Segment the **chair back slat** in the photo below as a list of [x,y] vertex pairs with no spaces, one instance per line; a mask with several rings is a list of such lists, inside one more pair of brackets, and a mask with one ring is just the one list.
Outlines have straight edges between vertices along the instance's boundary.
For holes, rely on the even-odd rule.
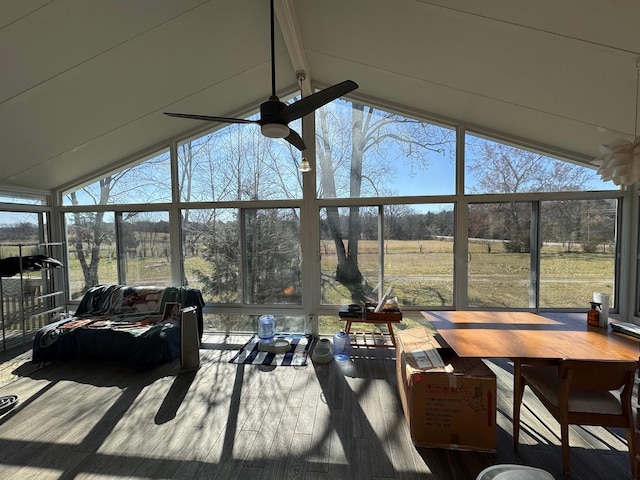
[[563,360],[558,367],[560,377],[565,378],[571,370],[571,388],[593,391],[615,390],[633,383],[635,373],[638,367],[638,361],[632,361],[625,362],[619,361],[599,361],[577,360]]

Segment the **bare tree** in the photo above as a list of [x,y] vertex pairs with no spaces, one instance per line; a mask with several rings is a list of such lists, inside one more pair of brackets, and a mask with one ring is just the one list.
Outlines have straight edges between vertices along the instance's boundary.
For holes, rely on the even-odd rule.
[[[419,174],[429,165],[429,153],[442,153],[449,149],[455,138],[450,131],[420,121],[378,110],[355,101],[350,107],[350,115],[345,115],[345,110],[325,107],[317,111],[318,126],[317,157],[320,170],[320,195],[329,198],[345,195],[352,198],[390,194],[388,180],[393,177],[396,169],[405,168],[413,175]],[[372,292],[359,267],[358,254],[361,231],[360,207],[349,207],[346,237],[342,234],[340,212],[337,207],[327,207],[327,227],[337,253],[336,280],[349,289],[353,302],[362,302]],[[340,191],[348,184],[348,192]]]
[[467,147],[469,154],[466,158],[466,172],[476,179],[475,183],[468,182],[469,190],[473,193],[512,193],[562,191],[575,191],[584,190],[589,180],[589,173],[585,168],[565,161],[555,160],[541,154],[508,145],[486,141],[468,142]]
[[[468,181],[468,189],[473,193],[502,193],[507,194],[527,192],[576,191],[585,190],[590,177],[589,171],[583,167],[564,161],[552,159],[539,153],[499,143],[478,139],[467,142],[466,171],[476,182]],[[496,238],[505,239],[505,250],[518,253],[530,251],[530,237],[529,233],[530,211],[526,204],[511,201],[506,203],[497,203],[487,207],[482,215],[484,220],[490,217],[495,220],[488,238]],[[547,209],[546,219],[549,223],[555,218],[565,234],[563,241],[569,240],[570,232],[575,231],[572,224],[578,216],[579,203],[574,201],[553,203],[553,209]],[[470,225],[477,221],[470,215]],[[478,212],[477,207],[472,213]]]
[[[150,203],[155,201],[171,199],[171,194],[168,155],[168,151],[140,164],[106,176],[94,183],[68,194],[68,198],[73,206],[77,206],[81,204],[107,205],[115,202],[126,203],[136,202],[143,203]],[[69,228],[69,243],[75,246],[76,254],[82,269],[84,284],[80,294],[84,293],[91,287],[100,283],[99,268],[101,248],[104,242],[114,240],[110,235],[112,230],[104,222],[105,212],[100,210],[91,213],[73,212],[73,224]]]
[[[99,284],[98,267],[100,259],[100,251],[102,243],[106,239],[104,225],[104,210],[89,214],[78,212],[73,213],[74,223],[70,230],[69,241],[74,244],[76,254],[82,270],[84,281],[84,286],[79,294],[83,294],[92,286]],[[97,204],[104,204],[108,203],[113,186],[124,173],[118,175],[108,176],[98,182],[99,188],[97,198],[94,191],[86,192],[95,199]],[[72,192],[69,196],[73,205],[79,205],[77,192]]]

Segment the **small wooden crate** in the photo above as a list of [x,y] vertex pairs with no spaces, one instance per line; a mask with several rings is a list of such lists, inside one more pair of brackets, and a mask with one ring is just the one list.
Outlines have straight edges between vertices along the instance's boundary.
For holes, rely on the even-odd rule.
[[[395,348],[396,344],[395,337],[392,324],[402,321],[402,311],[366,312],[364,317],[353,312],[347,312],[344,307],[340,309],[339,316],[346,321],[345,332],[350,334],[352,346],[357,347],[388,348]],[[387,328],[387,332],[361,332],[355,333],[351,332],[351,327],[353,323],[384,324]]]

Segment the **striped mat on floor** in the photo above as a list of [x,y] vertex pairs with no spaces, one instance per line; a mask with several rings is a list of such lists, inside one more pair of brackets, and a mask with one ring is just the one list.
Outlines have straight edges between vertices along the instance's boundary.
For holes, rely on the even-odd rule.
[[307,364],[308,351],[312,342],[312,335],[292,334],[280,333],[282,334],[276,334],[275,339],[286,339],[291,343],[291,347],[288,352],[279,354],[259,351],[258,347],[259,341],[257,334],[254,334],[249,340],[232,358],[228,363],[274,366],[303,366]]

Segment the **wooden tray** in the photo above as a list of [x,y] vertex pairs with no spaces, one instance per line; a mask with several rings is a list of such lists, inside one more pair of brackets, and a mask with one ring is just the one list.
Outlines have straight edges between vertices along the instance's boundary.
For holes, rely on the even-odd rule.
[[386,323],[387,322],[399,322],[402,320],[403,316],[401,311],[395,311],[393,312],[367,312],[366,317],[362,320],[369,322],[375,322],[377,321]]

